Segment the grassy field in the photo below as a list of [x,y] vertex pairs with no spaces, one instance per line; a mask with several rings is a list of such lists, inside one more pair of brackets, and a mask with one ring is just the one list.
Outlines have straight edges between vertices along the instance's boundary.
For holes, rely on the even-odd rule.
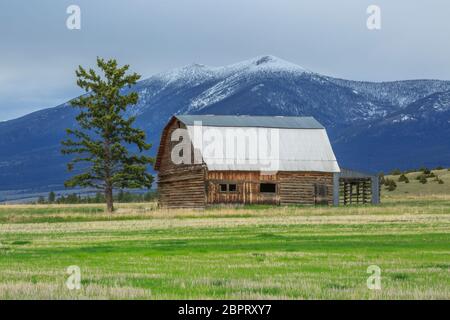
[[440,170],[432,170],[445,184],[439,184],[432,178],[428,178],[426,184],[420,183],[416,178],[421,172],[415,172],[404,174],[409,179],[409,183],[398,182],[399,175],[390,175],[386,177],[396,181],[397,187],[395,191],[385,193],[388,196],[406,196],[410,195],[412,196],[443,195],[450,195],[450,169],[444,169]]
[[[386,195],[381,206],[325,207],[273,207],[263,206],[232,208],[214,208],[203,211],[165,211],[156,209],[154,204],[122,204],[113,216],[104,214],[102,205],[0,205],[0,299],[82,299],[86,298],[139,299],[196,299],[203,298],[246,299],[450,299],[450,192],[420,195],[416,192],[401,193],[400,185],[397,191]],[[66,268],[75,264],[81,268],[81,290],[69,290],[65,284],[67,277]],[[381,269],[381,290],[369,290],[366,286],[368,265],[378,265]]]

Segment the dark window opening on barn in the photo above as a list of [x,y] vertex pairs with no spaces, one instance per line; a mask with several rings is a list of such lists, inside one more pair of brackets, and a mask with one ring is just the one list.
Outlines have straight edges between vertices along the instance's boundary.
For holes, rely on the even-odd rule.
[[260,186],[260,192],[263,193],[275,193],[276,191],[276,184],[272,183],[261,183]]
[[322,184],[315,184],[315,204],[324,204],[324,205],[328,203],[327,196],[327,186]]
[[320,184],[316,184],[315,187],[315,195],[318,197],[326,197],[327,193],[327,186],[325,185]]
[[237,190],[237,185],[235,184],[219,184],[219,188],[220,192],[236,192]]

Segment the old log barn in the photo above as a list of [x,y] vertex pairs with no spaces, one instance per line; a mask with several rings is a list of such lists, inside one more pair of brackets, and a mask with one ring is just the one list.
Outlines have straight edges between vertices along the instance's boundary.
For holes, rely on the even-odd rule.
[[192,115],[177,115],[172,117],[163,130],[154,168],[158,173],[159,206],[166,208],[204,208],[209,205],[220,204],[277,204],[281,205],[300,204],[330,204],[379,203],[379,185],[377,176],[348,170],[340,169],[324,127],[312,117]]

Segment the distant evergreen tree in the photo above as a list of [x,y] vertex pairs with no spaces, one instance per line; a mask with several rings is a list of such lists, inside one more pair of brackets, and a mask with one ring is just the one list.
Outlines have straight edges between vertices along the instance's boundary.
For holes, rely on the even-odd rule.
[[401,174],[398,179],[398,182],[402,182],[409,183],[409,179],[408,178],[405,174]]
[[157,195],[158,194],[154,191],[150,191],[146,193],[145,194],[143,199],[145,202],[149,202],[155,199],[156,199]]
[[51,191],[48,196],[48,202],[50,203],[54,203],[56,199],[56,196],[54,192],[52,191]]
[[99,192],[97,192],[95,198],[95,203],[100,203],[104,202],[104,196]]
[[423,171],[421,172],[425,174],[430,174],[431,172],[431,170],[425,167],[421,167],[419,171]]
[[125,192],[124,194],[123,190],[120,190],[117,196],[117,201],[120,202],[124,202],[125,196]]
[[91,187],[103,191],[105,197],[107,213],[113,212],[113,188],[134,188],[151,187],[153,178],[146,170],[153,159],[144,155],[130,154],[127,147],[136,146],[140,153],[150,149],[151,145],[145,142],[145,132],[132,127],[136,117],[125,118],[124,113],[128,106],[136,104],[138,100],[138,94],[134,92],[123,94],[122,88],[129,88],[137,82],[140,77],[137,73],[126,75],[129,66],[118,67],[116,60],[107,60],[97,58],[97,65],[103,74],[99,75],[92,69],[86,70],[80,66],[76,72],[78,85],[88,93],[71,101],[71,106],[82,109],[76,119],[81,129],[67,129],[68,134],[75,137],[75,141],[69,138],[63,142],[62,154],[78,154],[76,158],[69,162],[67,170],[72,171],[76,163],[83,162],[90,164],[81,167],[82,173],[76,175],[65,183],[66,187]]

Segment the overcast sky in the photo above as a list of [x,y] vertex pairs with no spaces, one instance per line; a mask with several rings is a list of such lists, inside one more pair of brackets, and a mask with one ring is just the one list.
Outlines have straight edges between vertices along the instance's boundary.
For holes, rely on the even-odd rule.
[[[376,81],[427,78],[450,80],[450,1],[446,0],[371,0],[271,0],[60,0],[0,0],[0,121],[14,118],[39,109],[55,106],[81,93],[75,83],[74,71],[77,65],[92,66],[96,56],[115,57],[122,63],[131,64],[133,70],[147,77],[155,73],[196,62],[214,66],[229,64],[263,54],[271,54],[300,65],[312,71],[347,79]],[[375,4],[381,8],[381,30],[370,31],[366,26],[367,6]],[[67,6],[75,4],[81,8],[81,30],[70,30],[66,28]]]

